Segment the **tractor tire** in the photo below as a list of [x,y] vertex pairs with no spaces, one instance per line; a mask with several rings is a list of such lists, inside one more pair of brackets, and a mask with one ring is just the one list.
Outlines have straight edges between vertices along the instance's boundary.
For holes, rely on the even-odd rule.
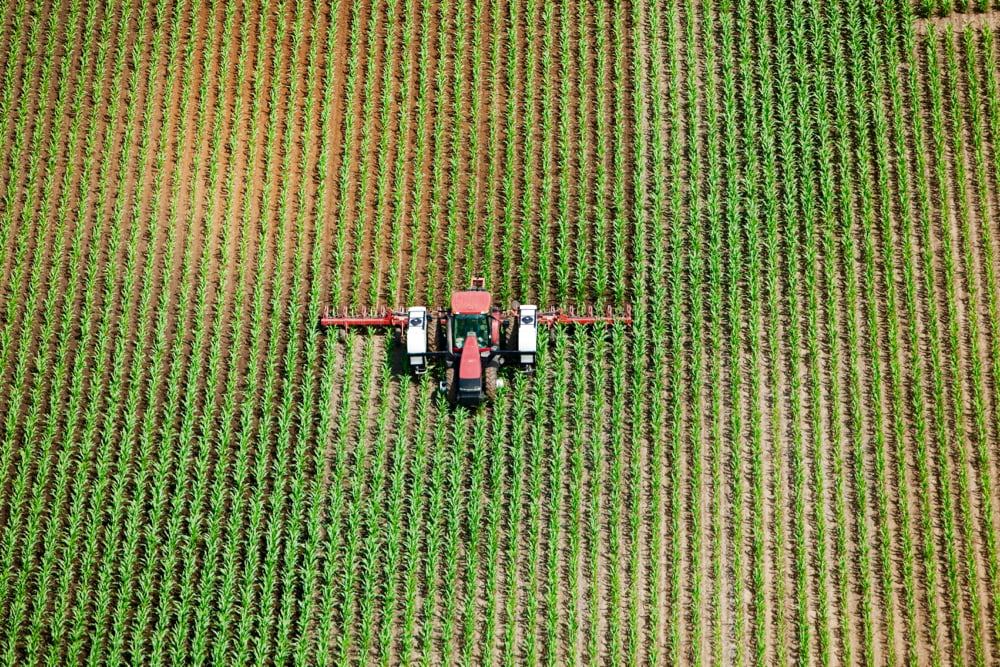
[[435,352],[439,351],[439,320],[437,316],[433,316],[427,315],[427,348],[428,352]]
[[496,399],[498,384],[498,366],[491,364],[486,367],[485,372],[484,390],[487,398],[492,401]]
[[456,369],[452,366],[445,369],[445,382],[446,388],[445,392],[447,400],[454,404],[457,400],[457,377]]
[[504,349],[509,350],[517,350],[517,339],[518,319],[516,317],[504,319],[505,332]]

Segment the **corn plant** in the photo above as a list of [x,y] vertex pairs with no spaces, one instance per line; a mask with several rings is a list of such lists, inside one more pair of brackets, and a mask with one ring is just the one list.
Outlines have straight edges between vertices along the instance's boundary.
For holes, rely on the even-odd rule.
[[[348,150],[340,161],[340,167],[337,179],[338,204],[334,215],[336,235],[331,247],[332,263],[335,268],[334,274],[340,276],[349,251],[347,236],[351,212],[348,207],[351,178],[350,170],[351,160],[347,159]],[[363,3],[358,2],[351,5],[351,12],[346,29],[349,35],[346,68],[347,74],[343,90],[344,99],[355,100],[359,77],[363,75],[360,64],[362,48],[360,40],[363,31],[361,21],[361,10]],[[345,139],[345,146],[351,146],[355,140],[357,116],[353,113],[346,113],[344,120],[343,135]],[[330,299],[333,304],[342,305],[343,280],[334,280],[330,287]],[[367,53],[372,53],[370,45],[365,48]],[[363,118],[370,118],[371,114],[365,114]],[[250,144],[255,150],[255,141]],[[258,57],[254,62],[260,62]]]
[[477,275],[492,277],[487,271],[483,271],[479,267],[487,268],[485,258],[476,259],[477,250],[484,248],[492,249],[492,245],[481,245],[479,230],[481,226],[479,211],[482,189],[493,181],[490,177],[483,181],[478,178],[484,159],[493,156],[487,151],[486,157],[480,147],[480,133],[482,89],[481,75],[483,50],[485,50],[482,33],[483,15],[483,2],[477,0],[472,4],[471,27],[471,42],[470,91],[469,96],[472,100],[470,112],[470,131],[468,140],[470,157],[468,170],[477,176],[468,184],[464,205],[466,209],[465,226],[466,231],[464,261],[467,273],[460,279],[464,282]]
[[[408,190],[406,174],[406,156],[402,141],[397,140],[391,182],[393,184],[389,216],[390,242],[387,256],[388,262],[384,280],[373,279],[370,291],[369,301],[378,301],[371,293],[375,286],[385,282],[385,297],[388,304],[396,304],[400,295],[401,263],[401,252],[404,226],[403,221],[404,211]],[[422,28],[420,42],[423,46],[426,23],[422,22],[418,24],[414,12],[415,6],[413,0],[408,0],[405,4],[400,50],[403,55],[403,64],[406,68],[405,81],[400,91],[406,100],[412,95],[415,86],[419,89],[423,86],[426,75],[426,59],[420,59],[419,64],[414,63],[412,57],[414,28]],[[396,121],[400,136],[409,137],[412,115],[404,106],[399,106]],[[414,176],[414,181],[419,180],[419,170]],[[422,12],[422,18],[426,18],[426,12]]]
[[462,135],[461,129],[465,96],[465,87],[464,64],[467,57],[465,32],[466,18],[466,3],[462,3],[452,15],[454,22],[449,31],[455,34],[453,77],[449,87],[452,91],[448,133],[447,154],[448,168],[443,170],[447,175],[447,196],[443,215],[446,223],[444,236],[445,240],[442,289],[446,291],[455,287],[455,265],[459,257],[458,242],[458,206],[461,186],[462,162],[459,146]]
[[500,160],[497,147],[500,131],[500,105],[499,101],[500,89],[499,67],[502,31],[497,27],[500,16],[499,0],[490,0],[489,21],[491,26],[490,53],[488,69],[489,76],[486,88],[490,94],[488,123],[489,127],[486,150],[486,171],[485,184],[483,188],[482,223],[483,234],[481,243],[484,253],[478,263],[490,284],[502,289],[506,279],[504,275],[498,275],[496,259],[489,256],[490,250],[499,247],[497,240],[497,168]]
[[[429,41],[427,28],[429,17],[429,8],[426,2],[421,2],[420,20],[421,30],[420,48],[417,57],[419,62],[416,86],[416,99],[414,104],[417,116],[414,132],[417,157],[413,173],[412,200],[411,216],[418,222],[421,218],[424,203],[423,190],[424,180],[423,173],[428,151],[425,145],[427,141],[427,97],[429,92],[428,69],[430,60],[428,43]],[[406,299],[412,303],[417,297],[417,278],[416,274],[420,252],[419,223],[410,230],[410,263],[406,281]]]
[[[388,68],[390,59],[388,53],[392,40],[387,40],[380,51],[376,49],[377,25],[386,19],[382,17],[384,11],[387,17],[389,9],[383,2],[370,6],[365,31],[367,37],[364,49],[365,59],[363,67],[358,65],[352,54],[351,75],[361,74],[363,82],[360,107],[361,123],[357,153],[360,160],[360,167],[353,196],[353,223],[350,227],[350,246],[354,254],[363,258],[366,244],[366,230],[369,220],[367,208],[372,178],[370,172],[377,155],[384,155],[372,149],[372,137],[378,122],[375,106],[375,83],[379,80],[375,67],[381,56],[383,68]],[[363,304],[360,287],[362,259],[360,263],[349,264],[342,271],[351,277],[346,286],[351,295],[349,306],[356,309]],[[391,1],[393,12],[397,3]],[[379,165],[385,161],[378,160]]]
[[[503,136],[505,144],[502,186],[501,190],[502,214],[501,229],[508,230],[512,228],[515,215],[515,205],[514,201],[516,161],[516,131],[518,122],[516,97],[508,92],[505,110],[505,120]],[[507,7],[505,38],[505,50],[511,62],[506,69],[505,90],[514,91],[515,74],[519,71],[523,57],[520,50],[516,48],[516,37],[519,20],[519,8],[517,2],[508,2]],[[499,291],[499,298],[504,301],[509,301],[518,285],[514,275],[514,269],[512,265],[514,233],[505,233],[502,238],[501,249],[501,283]]]

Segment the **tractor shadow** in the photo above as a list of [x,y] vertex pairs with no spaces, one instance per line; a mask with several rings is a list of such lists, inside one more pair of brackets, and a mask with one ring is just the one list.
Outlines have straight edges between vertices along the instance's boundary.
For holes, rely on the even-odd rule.
[[425,391],[431,394],[431,400],[438,410],[443,410],[453,414],[465,414],[476,411],[475,407],[452,404],[438,385],[444,380],[444,370],[437,364],[431,364],[425,374],[417,375],[410,367],[406,351],[405,342],[401,341],[398,332],[392,337],[387,338],[384,359],[384,363],[394,384],[398,384],[401,388],[409,386],[415,387],[419,391]]
[[402,341],[398,330],[394,330],[393,332],[386,336],[385,345],[385,363],[391,375],[402,380],[415,376],[411,371],[407,357],[405,344]]

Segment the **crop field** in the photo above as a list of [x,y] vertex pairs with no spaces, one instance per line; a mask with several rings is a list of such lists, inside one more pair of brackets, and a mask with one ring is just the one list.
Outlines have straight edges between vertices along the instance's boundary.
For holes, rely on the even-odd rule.
[[[0,664],[393,664],[986,665],[1000,662],[1000,20],[990,5],[910,0],[355,0],[62,0],[0,0],[0,587]],[[403,373],[389,332],[325,332],[315,324],[325,305],[357,311],[378,306],[438,305],[480,274],[500,304],[632,306],[635,325],[543,331],[537,375],[509,374],[497,400],[475,410],[451,407],[437,390],[438,376]]]

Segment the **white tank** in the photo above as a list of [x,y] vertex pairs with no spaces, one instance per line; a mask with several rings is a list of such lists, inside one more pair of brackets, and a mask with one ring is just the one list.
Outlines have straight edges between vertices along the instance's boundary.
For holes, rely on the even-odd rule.
[[520,305],[518,315],[518,331],[517,335],[518,351],[521,352],[519,358],[520,364],[534,364],[537,341],[537,305]]
[[407,352],[410,364],[418,373],[426,372],[427,357],[425,356],[427,351],[427,309],[423,307],[411,307],[408,311],[408,321],[406,329],[406,342]]

